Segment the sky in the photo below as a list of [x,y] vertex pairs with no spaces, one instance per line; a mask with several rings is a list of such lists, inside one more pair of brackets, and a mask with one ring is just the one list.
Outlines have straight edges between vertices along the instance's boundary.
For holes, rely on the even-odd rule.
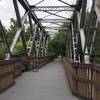
[[[5,27],[8,28],[10,25],[10,18],[16,18],[15,11],[14,12],[13,2],[12,1],[14,0],[0,0],[0,19]],[[44,0],[44,2],[43,2],[38,6],[49,6],[47,5],[54,6],[63,6],[65,5],[57,0]],[[29,3],[33,5],[42,0],[28,0]],[[62,12],[58,14],[64,16],[66,17],[69,17],[70,15],[70,13],[66,12]],[[36,15],[40,18],[44,16],[45,15],[49,15],[46,13],[41,13],[37,12]],[[20,4],[19,3],[20,15],[23,16],[24,12],[25,12],[23,8],[22,8]],[[71,4],[75,4],[76,0],[62,0]],[[92,0],[88,0],[88,4],[87,4],[89,9],[89,6],[90,8],[91,2],[90,1]],[[49,16],[51,17],[47,17],[50,18],[54,18],[54,16]]]

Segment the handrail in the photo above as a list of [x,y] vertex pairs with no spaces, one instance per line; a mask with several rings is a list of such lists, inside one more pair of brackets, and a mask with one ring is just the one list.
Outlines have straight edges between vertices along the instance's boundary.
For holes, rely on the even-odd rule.
[[[99,79],[100,81],[99,76],[100,78],[99,74],[100,76],[100,67],[97,65],[92,64],[78,63],[74,63],[65,59],[63,59],[64,68],[67,76],[68,78],[72,93],[77,96],[81,98],[83,98],[87,100],[98,100],[100,99],[98,95],[100,95],[100,84]],[[93,93],[95,92],[96,94]]]

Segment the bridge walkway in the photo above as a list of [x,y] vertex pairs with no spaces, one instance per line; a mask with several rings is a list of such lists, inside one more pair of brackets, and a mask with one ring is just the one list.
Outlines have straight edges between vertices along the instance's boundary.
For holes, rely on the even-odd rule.
[[16,81],[15,85],[10,88],[6,91],[0,94],[0,100],[80,100],[77,97],[73,96],[71,92],[67,81],[66,78],[64,71],[63,66],[60,59],[56,59],[44,67],[39,70],[39,72],[35,73],[37,72],[31,72],[33,71],[23,73],[21,76],[16,79]]

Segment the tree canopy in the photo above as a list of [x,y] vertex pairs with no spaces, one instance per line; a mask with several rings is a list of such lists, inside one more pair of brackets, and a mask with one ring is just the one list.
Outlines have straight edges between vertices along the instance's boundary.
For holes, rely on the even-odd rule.
[[66,54],[66,44],[68,37],[68,31],[65,31],[67,30],[63,27],[65,26],[64,23],[62,27],[59,27],[59,29],[57,33],[56,32],[52,40],[49,41],[49,53],[52,54],[53,52],[53,54],[65,56]]

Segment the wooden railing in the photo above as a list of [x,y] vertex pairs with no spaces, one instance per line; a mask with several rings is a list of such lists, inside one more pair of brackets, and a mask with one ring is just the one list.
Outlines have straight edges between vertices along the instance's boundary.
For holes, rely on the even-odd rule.
[[33,70],[31,69],[35,66],[33,65],[37,65],[40,69],[42,67],[51,61],[56,58],[55,54],[54,56],[50,56],[38,58],[29,57],[27,58],[28,60],[27,59],[28,63],[27,61],[28,65],[28,70]]
[[15,68],[14,72],[14,76],[17,77],[21,75],[22,73],[21,69],[22,71],[22,59],[20,58],[15,58],[14,61],[14,70]]
[[[0,92],[2,92],[8,88],[12,85],[14,84],[14,82],[15,78],[21,75],[22,73],[23,67],[22,69],[23,65],[24,59],[23,57],[16,57],[18,58],[13,58],[9,60],[1,60],[0,63]],[[27,69],[30,70],[32,70],[33,65],[37,63],[37,61],[40,68],[47,64],[48,63],[55,58],[57,57],[55,56],[47,56],[49,57],[39,58],[32,58],[30,57],[26,58],[25,56],[25,60],[27,64],[27,66],[26,65],[25,67],[25,71],[26,69],[26,67],[29,67]],[[33,63],[31,67],[30,63]]]
[[5,61],[7,60],[0,62],[0,92],[1,92],[8,88],[12,85],[14,84],[14,62],[11,60]]
[[81,98],[89,100],[100,100],[100,67],[96,65],[91,64],[75,63],[72,62],[67,60],[67,59],[64,58],[63,61],[64,67],[66,74],[67,77],[69,81],[70,86],[73,94]]

